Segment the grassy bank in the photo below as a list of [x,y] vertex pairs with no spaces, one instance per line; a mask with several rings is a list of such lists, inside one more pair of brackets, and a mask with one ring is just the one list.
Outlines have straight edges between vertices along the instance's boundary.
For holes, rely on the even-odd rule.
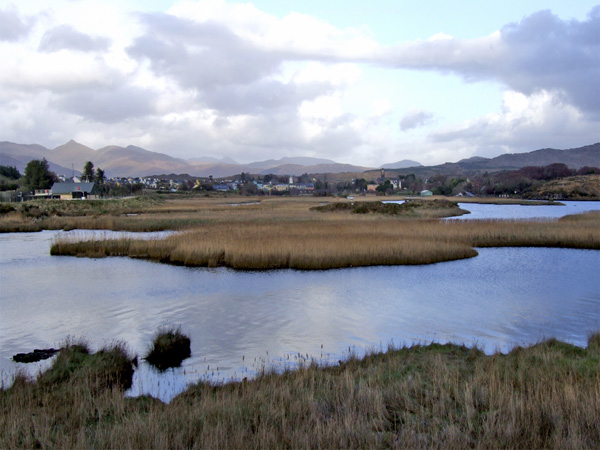
[[[0,232],[27,232],[62,229],[67,230],[76,229],[100,229],[130,231],[160,231],[170,229],[179,229],[185,226],[181,221],[174,220],[161,213],[164,200],[148,196],[133,198],[101,200],[75,200],[71,201],[49,200],[36,200],[13,205],[13,211],[0,215]],[[139,219],[147,214],[151,216]]]
[[77,351],[63,352],[49,373],[57,372],[66,375],[50,377],[44,373],[34,381],[19,376],[11,388],[0,390],[0,447],[5,448],[597,448],[600,441],[600,338],[598,334],[590,338],[588,347],[584,349],[552,340],[527,348],[517,348],[506,355],[498,354],[488,356],[477,350],[454,345],[435,344],[388,351],[324,368],[313,365],[279,375],[264,374],[253,380],[219,386],[198,383],[166,405],[149,397],[124,398],[122,384],[98,381],[116,377],[103,377],[89,367],[104,367],[107,373],[121,373],[111,365],[102,365],[113,352],[108,350],[92,364],[89,353]]

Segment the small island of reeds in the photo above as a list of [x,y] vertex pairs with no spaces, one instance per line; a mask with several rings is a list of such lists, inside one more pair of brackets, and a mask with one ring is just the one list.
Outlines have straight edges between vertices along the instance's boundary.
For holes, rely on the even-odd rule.
[[413,218],[427,218],[427,219],[452,217],[468,213],[467,211],[460,209],[457,202],[441,199],[424,200],[416,199],[409,199],[401,203],[375,201],[345,202],[339,202],[322,205],[311,208],[313,210],[321,212],[342,212],[346,211],[356,214],[380,214]]
[[[319,270],[360,266],[429,264],[473,257],[477,255],[476,247],[528,246],[600,249],[600,213],[594,213],[565,217],[558,220],[506,220],[462,221],[440,220],[440,215],[446,217],[462,213],[456,203],[441,199],[413,200],[402,205],[343,199],[289,198],[285,199],[262,199],[258,202],[236,207],[229,206],[220,199],[197,199],[149,206],[143,215],[118,218],[121,225],[130,224],[133,229],[156,229],[170,224],[169,229],[182,231],[164,239],[138,240],[130,238],[116,239],[95,239],[83,242],[76,237],[60,237],[53,242],[50,254],[91,257],[126,256],[177,265],[204,267],[226,267],[245,270],[284,269]],[[81,221],[89,228],[88,217],[68,219]],[[104,223],[101,215],[96,225]]]

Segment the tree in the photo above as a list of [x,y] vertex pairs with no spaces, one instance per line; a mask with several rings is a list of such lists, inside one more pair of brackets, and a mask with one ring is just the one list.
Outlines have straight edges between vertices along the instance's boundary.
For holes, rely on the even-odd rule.
[[9,179],[16,180],[20,178],[21,176],[20,172],[18,170],[15,166],[6,166],[0,165],[0,175],[4,176]]
[[600,174],[600,168],[596,167],[584,166],[577,170],[577,175],[579,175]]
[[367,182],[364,178],[362,178],[354,180],[354,187],[356,191],[362,193],[362,192],[366,192],[368,183]]
[[241,186],[240,190],[240,194],[242,195],[251,196],[258,195],[259,191],[257,185],[252,182],[248,182]]
[[544,171],[545,179],[549,180],[557,178],[562,178],[572,176],[577,172],[570,169],[566,164],[558,163],[554,163],[544,167]]
[[26,165],[24,176],[24,184],[32,190],[41,189],[49,189],[57,178],[55,174],[49,170],[49,166],[47,161],[44,157],[42,160],[32,160]]
[[106,178],[104,170],[98,167],[96,170],[95,177],[96,182],[100,185],[104,184]]
[[377,192],[384,194],[388,194],[392,192],[393,191],[393,187],[390,180],[388,179],[389,180],[385,180],[385,182],[378,185],[376,189]]
[[94,166],[92,162],[91,161],[87,161],[84,166],[82,175],[84,179],[88,182],[90,182],[94,180]]

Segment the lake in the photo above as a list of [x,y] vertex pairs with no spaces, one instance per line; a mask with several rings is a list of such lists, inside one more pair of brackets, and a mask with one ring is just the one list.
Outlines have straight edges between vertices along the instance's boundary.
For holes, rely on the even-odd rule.
[[[534,219],[541,218],[556,219],[568,215],[600,210],[600,202],[596,201],[562,201],[552,205],[534,205],[486,204],[458,202],[458,207],[471,213],[460,216],[447,218],[447,220],[466,220],[489,219]],[[394,203],[401,204],[406,201],[403,200],[399,201],[384,201],[384,203]]]
[[359,354],[371,349],[385,349],[391,342],[395,345],[436,342],[453,342],[480,346],[485,352],[507,351],[516,345],[529,345],[551,336],[584,347],[591,332],[600,331],[600,251],[534,248],[478,249],[479,256],[470,259],[423,266],[370,267],[308,272],[289,270],[237,272],[229,269],[185,268],[125,258],[95,259],[49,256],[50,241],[61,232],[45,231],[40,233],[0,234],[0,372],[4,383],[8,383],[19,366],[33,373],[49,365],[49,361],[26,365],[11,361],[12,354],[60,345],[67,336],[86,338],[94,349],[118,340],[127,342],[132,352],[142,355],[148,348],[155,332],[160,326],[179,325],[192,339],[192,355],[180,368],[158,373],[143,362],[136,372],[130,395],[149,393],[167,401],[184,389],[187,383],[202,379],[219,382],[251,376],[264,367],[289,368],[312,357],[324,363],[335,363],[352,352]]
[[449,220],[501,219],[521,219],[550,218],[554,219],[573,214],[578,214],[590,211],[600,210],[600,202],[593,201],[561,201],[554,205],[502,205],[467,203],[458,203],[460,208],[470,211],[470,214],[451,218]]

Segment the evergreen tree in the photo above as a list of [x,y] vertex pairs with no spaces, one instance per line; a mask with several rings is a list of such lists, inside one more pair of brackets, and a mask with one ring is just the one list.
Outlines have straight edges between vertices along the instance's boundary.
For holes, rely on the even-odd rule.
[[104,170],[98,167],[96,170],[95,179],[97,183],[101,185],[105,183],[106,178]]
[[91,161],[87,161],[84,166],[82,175],[84,179],[88,182],[90,182],[94,181],[94,166],[92,162]]
[[6,166],[0,165],[0,175],[7,177],[9,179],[15,180],[20,178],[21,176],[20,172],[18,170],[15,166]]
[[32,190],[41,189],[49,189],[57,178],[55,174],[49,170],[49,166],[47,161],[44,157],[42,160],[31,160],[26,166],[24,174],[24,184]]

